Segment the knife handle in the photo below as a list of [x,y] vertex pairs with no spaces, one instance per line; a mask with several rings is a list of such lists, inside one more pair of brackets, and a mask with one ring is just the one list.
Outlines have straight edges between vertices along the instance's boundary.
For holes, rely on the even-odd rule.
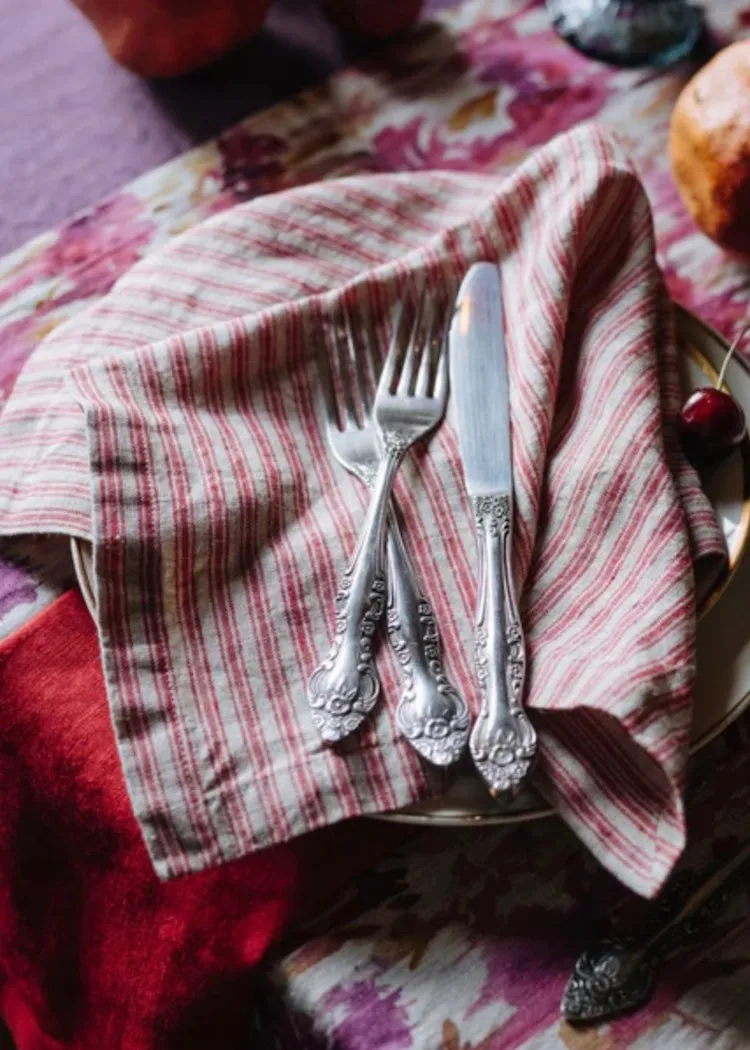
[[518,792],[532,765],[537,749],[536,733],[523,708],[526,661],[524,640],[513,580],[512,563],[512,499],[510,494],[494,494],[475,498],[473,504],[479,551],[479,593],[476,623],[475,654],[481,697],[480,711],[470,738],[470,748],[474,763],[493,795]]

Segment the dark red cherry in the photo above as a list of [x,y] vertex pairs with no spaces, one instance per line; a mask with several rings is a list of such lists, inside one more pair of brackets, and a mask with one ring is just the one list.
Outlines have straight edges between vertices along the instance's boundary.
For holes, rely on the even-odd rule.
[[728,364],[750,325],[746,322],[727,352],[715,386],[696,389],[688,398],[680,411],[679,418],[683,446],[687,455],[696,466],[717,461],[742,442],[746,432],[746,423],[743,410],[731,395],[722,389]]
[[719,458],[741,443],[746,433],[746,421],[742,409],[730,394],[712,387],[704,387],[693,392],[683,406],[679,416],[680,425],[685,451],[694,463],[705,463]]

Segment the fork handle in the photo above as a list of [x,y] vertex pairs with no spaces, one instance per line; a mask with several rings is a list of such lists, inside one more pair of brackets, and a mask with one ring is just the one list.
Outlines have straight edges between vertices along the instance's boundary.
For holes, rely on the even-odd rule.
[[335,601],[336,613],[335,633],[328,656],[313,673],[308,684],[308,700],[315,726],[324,741],[336,743],[355,731],[376,705],[380,691],[380,683],[374,659],[373,638],[386,605],[386,581],[384,569],[384,545],[386,513],[395,475],[405,451],[405,445],[398,441],[391,441],[386,446],[371,492],[371,501],[355,553],[342,579]]
[[388,538],[389,600],[387,618],[389,639],[402,669],[403,687],[397,710],[397,723],[400,730],[422,757],[439,766],[445,766],[459,760],[468,740],[470,724],[468,705],[448,678],[442,660],[439,634],[433,609],[424,594],[404,544],[397,513],[392,502],[388,522]]
[[524,640],[512,575],[512,498],[507,492],[474,498],[473,505],[479,548],[479,592],[475,640],[475,656],[481,696],[480,711],[470,738],[470,748],[474,762],[493,795],[518,792],[534,760],[537,745],[536,734],[523,708],[526,658]]

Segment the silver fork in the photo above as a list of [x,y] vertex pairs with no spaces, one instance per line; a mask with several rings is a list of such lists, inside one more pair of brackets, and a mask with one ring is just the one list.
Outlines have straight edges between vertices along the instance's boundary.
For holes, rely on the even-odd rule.
[[[325,400],[327,438],[337,460],[371,488],[379,486],[373,499],[387,502],[393,477],[407,447],[441,420],[447,395],[444,336],[436,339],[439,330],[435,324],[424,342],[418,374],[414,374],[419,325],[414,326],[401,370],[399,390],[415,390],[407,409],[415,405],[428,413],[403,436],[403,419],[396,428],[384,428],[383,445],[399,446],[390,453],[391,463],[381,467],[390,454],[381,456],[377,425],[373,417],[371,391],[379,368],[373,340],[365,335],[355,340],[352,318],[345,311],[344,336],[339,325],[334,328],[334,354],[343,395],[337,402],[327,346],[320,343],[317,362]],[[388,596],[388,632],[405,680],[397,714],[399,728],[424,758],[440,766],[456,761],[465,747],[470,729],[468,706],[448,680],[441,660],[439,637],[433,612],[421,589],[403,542],[397,518],[391,507],[388,517],[387,548],[390,585]],[[361,574],[382,572],[382,540],[370,520],[372,508],[363,533],[370,527],[370,542],[375,544],[375,561],[368,560],[363,537],[337,597],[337,631],[329,657],[311,678],[309,695],[317,726],[325,739],[340,739],[355,729],[375,704],[379,690],[368,633],[363,654],[361,634],[355,635],[351,593],[361,559]],[[393,336],[383,380],[395,381],[405,310]],[[377,594],[363,618],[368,630],[373,616],[378,616],[381,590],[360,584],[359,595]],[[356,693],[349,649],[353,640],[365,658],[360,662]],[[386,390],[381,397],[382,382],[377,395],[388,421],[394,414],[393,396]],[[433,361],[436,346],[440,348],[439,363]]]

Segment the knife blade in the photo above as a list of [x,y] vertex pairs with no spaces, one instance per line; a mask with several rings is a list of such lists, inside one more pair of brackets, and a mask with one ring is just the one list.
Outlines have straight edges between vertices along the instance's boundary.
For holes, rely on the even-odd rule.
[[502,291],[499,267],[491,263],[476,263],[467,273],[459,289],[450,335],[451,390],[459,418],[459,438],[467,490],[472,498],[499,492],[509,492],[512,487],[508,373],[503,328]]
[[479,552],[477,576],[478,593],[475,632],[475,654],[481,702],[479,713],[470,738],[470,749],[475,764],[493,795],[517,794],[532,767],[537,747],[536,733],[523,707],[526,659],[520,615],[513,580],[512,550],[513,498],[509,381],[503,319],[501,270],[497,264],[484,262],[472,265],[459,288],[450,334],[450,375],[466,488],[472,504]]

